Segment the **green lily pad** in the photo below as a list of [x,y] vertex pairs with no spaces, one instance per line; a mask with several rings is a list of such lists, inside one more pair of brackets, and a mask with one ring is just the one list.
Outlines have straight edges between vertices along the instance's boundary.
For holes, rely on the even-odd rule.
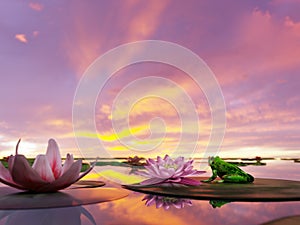
[[106,202],[115,200],[123,198],[127,196],[129,192],[123,189],[111,188],[77,188],[73,189],[71,188],[63,190],[58,192],[50,193],[42,193],[38,194],[25,192],[21,192],[16,189],[8,187],[0,187],[0,210],[36,209],[51,208],[67,207]]
[[[273,201],[300,201],[300,181],[273,179],[255,178],[255,182],[247,184],[225,183],[203,183],[198,186],[190,186],[166,184],[146,186],[138,185],[124,185],[123,187],[130,190],[151,194],[155,194],[183,198],[206,200],[217,200],[240,201],[256,202]],[[208,178],[203,177],[192,178],[200,181]]]
[[76,182],[77,183],[72,184],[70,188],[72,189],[79,188],[94,188],[103,186],[106,184],[102,181],[98,181],[84,180],[80,180]]

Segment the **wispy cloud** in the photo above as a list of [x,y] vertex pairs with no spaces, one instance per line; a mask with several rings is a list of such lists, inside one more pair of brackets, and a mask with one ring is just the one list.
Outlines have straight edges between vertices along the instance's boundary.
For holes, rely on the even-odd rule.
[[27,38],[25,34],[16,34],[15,36],[15,40],[16,39],[21,42],[24,43],[28,43],[28,42]]
[[[98,57],[106,51],[120,44],[150,38],[156,31],[160,23],[160,17],[169,3],[169,1],[163,1],[158,4],[155,2],[149,1],[145,2],[135,1],[124,1],[124,3],[114,8],[114,14],[109,14],[106,12],[111,10],[107,9],[105,4],[99,9],[93,9],[83,10],[86,8],[90,8],[85,4],[72,5],[70,12],[74,17],[70,23],[70,28],[72,35],[66,35],[65,41],[64,45],[71,64],[80,78],[87,67]],[[98,26],[98,19],[93,20],[93,16],[97,18],[96,14],[102,16],[98,18],[101,20],[101,27]],[[116,35],[112,34],[116,31]]]
[[42,4],[34,2],[30,2],[29,5],[29,7],[33,10],[37,11],[41,11],[45,8],[44,7]]
[[37,31],[33,31],[32,34],[33,37],[37,37],[40,33],[40,32],[36,30]]
[[134,14],[133,15],[129,23],[128,36],[128,40],[131,40],[146,39],[154,33],[159,25],[160,21],[160,17],[163,13],[166,7],[170,4],[169,1],[161,1],[158,5],[158,3],[153,1],[143,2],[138,2],[138,0],[134,6],[141,9],[136,13]]

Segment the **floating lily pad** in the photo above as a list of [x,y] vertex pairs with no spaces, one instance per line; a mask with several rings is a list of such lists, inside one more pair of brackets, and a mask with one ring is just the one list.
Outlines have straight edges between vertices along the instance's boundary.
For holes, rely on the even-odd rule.
[[0,210],[17,209],[34,209],[51,208],[66,207],[100,203],[105,202],[111,201],[123,198],[127,196],[129,192],[125,190],[113,188],[84,188],[66,189],[58,192],[50,193],[43,193],[37,194],[25,192],[20,192],[16,189],[8,187],[0,187]]
[[[260,201],[258,202],[267,201],[300,201],[300,181],[295,181],[275,179],[270,179],[256,178],[254,183],[245,184],[223,183],[203,183],[198,186],[193,186],[175,185],[169,184],[145,186],[139,185],[125,185],[122,186],[130,190],[151,194],[155,194],[183,198],[206,200],[218,200],[241,201]],[[202,177],[200,178],[192,178],[200,181],[208,178]]]
[[79,188],[91,188],[100,187],[105,185],[105,183],[101,181],[97,181],[85,180],[81,180],[71,185],[73,186],[69,187],[72,189]]

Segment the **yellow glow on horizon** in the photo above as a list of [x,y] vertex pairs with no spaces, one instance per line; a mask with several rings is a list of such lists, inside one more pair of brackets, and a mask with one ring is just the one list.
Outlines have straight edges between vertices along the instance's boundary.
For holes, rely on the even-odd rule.
[[46,124],[52,126],[62,127],[67,126],[71,126],[71,122],[66,120],[60,119],[54,119],[46,121]]
[[118,145],[116,146],[108,147],[108,150],[115,151],[128,151],[129,150],[126,146],[122,145]]
[[142,181],[143,179],[143,178],[130,174],[132,175],[127,175],[123,173],[115,171],[111,169],[107,169],[100,172],[98,174],[99,178],[101,176],[112,178],[114,179],[114,181],[124,184],[133,183],[137,183]]
[[119,134],[113,133],[107,133],[103,135],[102,135],[98,133],[82,132],[76,133],[76,136],[92,138],[98,138],[103,141],[112,142],[121,139],[125,137],[128,137],[138,133],[146,129],[145,126],[139,126],[128,129],[125,129],[118,133]]

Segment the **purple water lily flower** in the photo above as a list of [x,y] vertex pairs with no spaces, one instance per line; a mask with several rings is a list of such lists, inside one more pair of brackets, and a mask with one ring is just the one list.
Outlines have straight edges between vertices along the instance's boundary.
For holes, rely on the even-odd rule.
[[142,201],[146,200],[145,205],[149,207],[150,206],[154,204],[156,205],[156,208],[161,208],[161,207],[167,210],[171,207],[176,207],[174,208],[180,209],[184,208],[185,205],[192,206],[192,202],[188,199],[184,199],[178,198],[168,197],[156,195],[146,195],[142,200]]
[[47,151],[45,155],[38,155],[31,167],[24,155],[18,154],[18,147],[20,139],[16,147],[16,155],[8,157],[8,169],[5,168],[1,162],[0,165],[0,182],[21,190],[28,190],[34,192],[52,192],[66,188],[80,179],[92,170],[93,166],[83,173],[80,173],[82,165],[82,161],[78,159],[75,163],[72,155],[68,153],[64,165],[62,165],[62,161],[58,146],[55,140],[49,139]]
[[139,174],[140,175],[150,178],[140,183],[143,185],[147,185],[167,183],[175,183],[187,185],[195,185],[195,186],[200,184],[200,182],[188,177],[205,173],[205,171],[198,171],[193,169],[193,159],[186,162],[184,161],[184,157],[179,157],[174,160],[167,155],[162,159],[159,155],[156,160],[150,159],[146,160],[146,164],[145,169],[148,171],[140,171]]

